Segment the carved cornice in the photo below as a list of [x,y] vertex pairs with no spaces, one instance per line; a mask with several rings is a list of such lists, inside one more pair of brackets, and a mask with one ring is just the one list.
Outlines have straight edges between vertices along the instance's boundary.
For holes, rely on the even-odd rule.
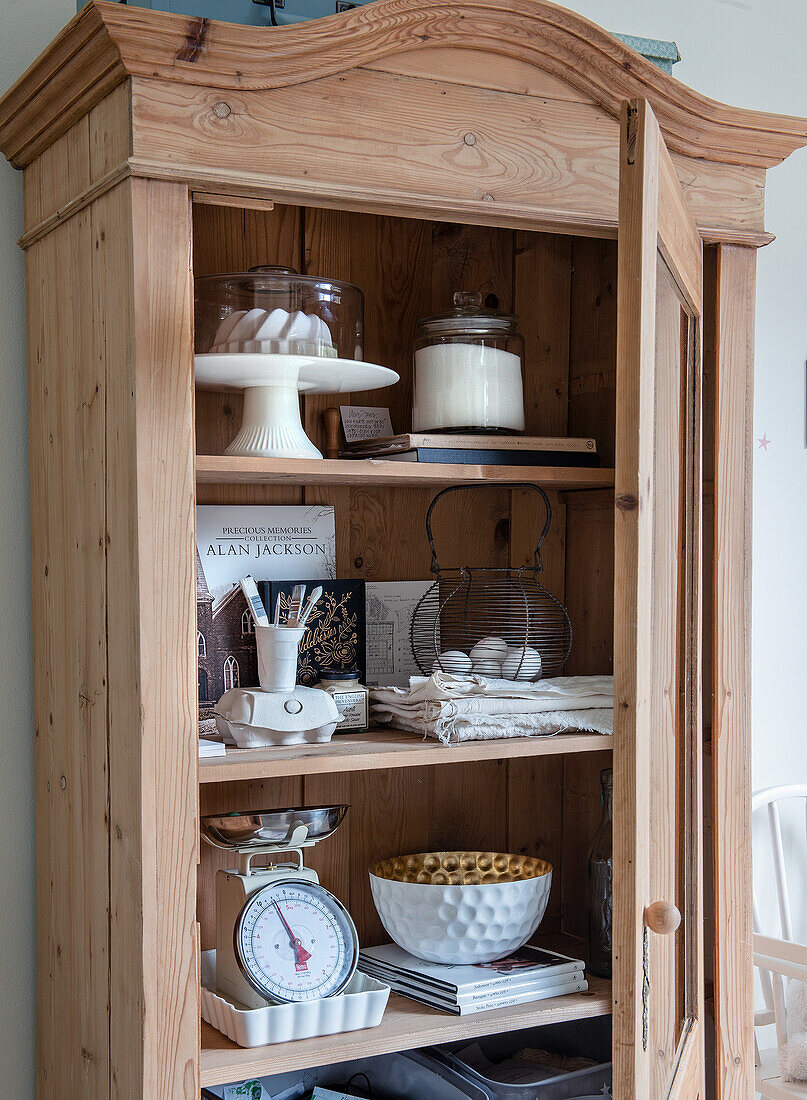
[[583,17],[543,0],[504,0],[492,6],[488,0],[382,0],[344,14],[289,27],[263,29],[196,19],[96,0],[81,11],[0,101],[0,150],[16,165],[22,167],[127,76],[153,77],[215,89],[269,89],[314,80],[415,49],[450,46],[477,50],[516,59],[551,73],[616,118],[624,98],[649,98],[670,149],[710,161],[770,167],[807,143],[807,120],[733,108],[695,92]]

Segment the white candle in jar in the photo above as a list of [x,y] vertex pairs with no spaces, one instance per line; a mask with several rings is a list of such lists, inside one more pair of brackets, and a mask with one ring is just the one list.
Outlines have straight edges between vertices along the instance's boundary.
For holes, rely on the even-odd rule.
[[413,431],[456,428],[502,428],[523,432],[525,424],[521,362],[519,355],[480,344],[453,342],[422,347],[415,352],[415,396],[413,414]]

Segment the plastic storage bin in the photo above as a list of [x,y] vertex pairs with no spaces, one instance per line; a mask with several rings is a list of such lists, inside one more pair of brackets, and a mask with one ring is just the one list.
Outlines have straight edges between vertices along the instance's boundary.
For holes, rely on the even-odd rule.
[[[367,1095],[366,1083],[371,1084],[373,1100],[493,1100],[493,1095],[485,1086],[467,1079],[446,1064],[414,1050],[403,1054],[393,1054],[279,1075],[260,1079],[265,1093],[273,1100],[304,1100],[316,1085],[326,1088],[344,1089],[350,1081],[352,1091],[360,1095]],[[203,1090],[205,1098],[221,1098],[224,1093],[224,1085]]]
[[[592,1019],[555,1024],[540,1028],[458,1042],[441,1047],[430,1048],[423,1053],[445,1063],[470,1081],[486,1089],[494,1100],[583,1100],[590,1096],[609,1096],[612,1082],[611,1043],[611,1017],[598,1017]],[[542,1049],[572,1057],[583,1056],[597,1060],[597,1066],[571,1073],[560,1074],[539,1083],[526,1085],[504,1084],[486,1078],[461,1062],[455,1053],[467,1047],[474,1041],[478,1042],[484,1053],[492,1061],[502,1061],[524,1048]]]

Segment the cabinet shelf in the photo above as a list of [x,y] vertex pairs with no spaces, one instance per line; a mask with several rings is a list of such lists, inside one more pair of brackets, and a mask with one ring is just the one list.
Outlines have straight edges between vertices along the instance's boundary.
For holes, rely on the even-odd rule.
[[609,750],[613,740],[609,735],[579,733],[558,735],[551,737],[503,739],[494,741],[473,741],[448,746],[433,740],[423,741],[418,736],[391,729],[376,729],[363,734],[337,736],[328,744],[246,749],[228,748],[226,756],[202,759],[199,763],[199,782],[206,783],[249,780],[285,776],[362,771],[526,757]]
[[358,484],[382,487],[425,487],[455,484],[534,482],[558,491],[611,488],[614,484],[614,470],[610,468],[441,464],[415,463],[375,459],[325,459],[321,460],[253,458],[212,455],[196,455],[196,484],[345,485]]
[[258,1077],[359,1058],[368,1057],[496,1033],[503,1033],[548,1024],[610,1014],[612,1007],[610,981],[589,977],[589,991],[566,995],[534,1003],[461,1017],[445,1014],[393,993],[381,1024],[376,1028],[249,1049],[240,1048],[203,1021],[201,1032],[201,1085],[212,1086],[251,1077]]

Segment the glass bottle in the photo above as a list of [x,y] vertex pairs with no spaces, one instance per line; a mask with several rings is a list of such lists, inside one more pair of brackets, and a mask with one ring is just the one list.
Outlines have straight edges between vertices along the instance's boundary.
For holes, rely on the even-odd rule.
[[587,902],[589,921],[590,952],[588,970],[592,975],[611,979],[612,967],[612,908],[613,852],[612,824],[613,820],[613,772],[611,768],[602,770],[600,777],[602,792],[603,816],[588,853],[587,877]]

